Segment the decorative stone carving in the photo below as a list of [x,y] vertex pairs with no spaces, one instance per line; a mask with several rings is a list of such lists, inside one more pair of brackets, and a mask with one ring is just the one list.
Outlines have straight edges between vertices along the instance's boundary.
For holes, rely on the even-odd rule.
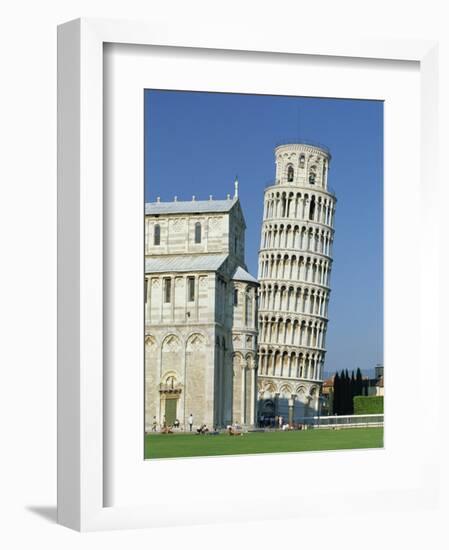
[[290,397],[292,390],[291,386],[288,384],[284,384],[286,385],[281,386],[280,390],[280,394],[284,397]]
[[189,337],[189,338],[187,342],[186,351],[189,352],[201,351],[204,350],[205,346],[205,341],[204,337],[200,334],[194,334]]
[[155,338],[151,335],[147,335],[145,338],[145,344],[150,350],[155,348],[157,344]]
[[180,349],[181,345],[179,339],[176,335],[170,335],[164,340],[162,350],[164,352],[178,352]]

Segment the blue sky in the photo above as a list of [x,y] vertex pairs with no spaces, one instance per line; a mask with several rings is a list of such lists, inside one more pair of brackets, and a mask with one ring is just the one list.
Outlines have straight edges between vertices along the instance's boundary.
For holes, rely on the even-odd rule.
[[335,191],[338,200],[335,223],[334,258],[332,275],[325,371],[361,368],[370,369],[383,360],[383,103],[379,101],[310,98],[145,90],[145,201],[154,201],[158,195],[162,201],[172,200],[176,194],[180,200],[207,199],[211,193],[217,199],[233,193],[235,174],[239,179],[239,194],[246,221],[246,259],[249,270],[257,277],[257,262],[263,207],[263,189],[274,180],[274,148],[279,142],[309,140],[326,145],[332,153],[328,185]]

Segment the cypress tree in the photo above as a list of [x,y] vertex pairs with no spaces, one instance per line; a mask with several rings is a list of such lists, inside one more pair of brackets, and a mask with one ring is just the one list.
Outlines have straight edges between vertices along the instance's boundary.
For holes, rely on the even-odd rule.
[[363,382],[363,395],[368,396],[368,383],[369,383],[368,379],[365,379]]
[[351,372],[350,391],[350,397],[351,395],[350,402],[350,410],[349,414],[354,414],[354,403],[353,399],[356,394],[356,382],[355,378],[354,371]]
[[350,414],[351,391],[351,385],[350,376],[348,370],[348,369],[345,370],[346,386],[346,390],[345,409],[345,413],[346,415]]
[[339,389],[338,408],[338,413],[339,415],[343,414],[343,400],[344,384],[344,380],[340,372],[339,379]]
[[341,384],[342,388],[341,395],[341,414],[345,415],[347,410],[348,390],[348,379],[345,370],[342,370],[341,375]]
[[355,395],[362,395],[363,391],[363,380],[361,371],[359,367],[358,366],[356,373],[356,391]]
[[338,372],[336,372],[334,377],[333,390],[333,409],[332,414],[340,414],[340,396],[341,392],[340,379]]

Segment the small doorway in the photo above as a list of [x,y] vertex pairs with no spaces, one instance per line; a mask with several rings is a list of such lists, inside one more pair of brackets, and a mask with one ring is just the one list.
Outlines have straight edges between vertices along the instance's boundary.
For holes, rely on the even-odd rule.
[[165,401],[165,421],[168,426],[173,425],[176,419],[177,403],[178,399],[176,398],[166,398]]

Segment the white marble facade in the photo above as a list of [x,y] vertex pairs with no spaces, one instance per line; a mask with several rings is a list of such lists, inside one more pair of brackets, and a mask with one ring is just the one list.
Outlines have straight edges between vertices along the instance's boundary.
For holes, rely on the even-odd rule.
[[333,226],[336,201],[335,195],[328,189],[328,175],[330,155],[324,147],[294,143],[279,146],[275,149],[276,179],[264,192],[264,214],[259,255],[259,325],[258,411],[260,416],[269,417],[283,416],[286,421],[298,422],[318,412],[324,362],[332,261]]
[[146,432],[151,430],[154,418],[159,426],[179,420],[182,429],[188,429],[188,418],[192,413],[194,427],[205,424],[210,428],[221,427],[234,423],[254,425],[256,412],[257,360],[257,280],[247,272],[244,260],[244,242],[245,222],[238,198],[237,185],[235,195],[224,200],[191,201],[155,202],[146,204],[145,225],[145,421]]

